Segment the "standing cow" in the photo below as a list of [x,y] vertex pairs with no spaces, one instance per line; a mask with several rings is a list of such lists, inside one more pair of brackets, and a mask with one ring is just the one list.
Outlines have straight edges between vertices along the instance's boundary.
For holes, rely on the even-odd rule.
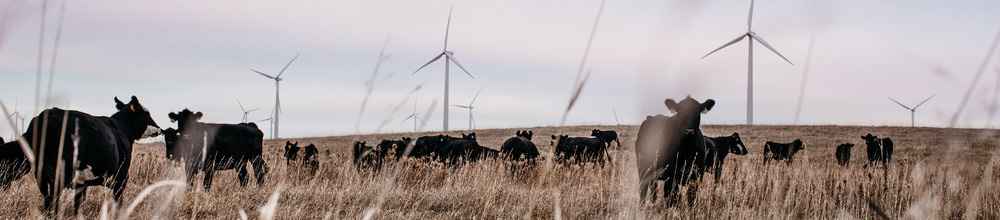
[[581,163],[593,161],[598,163],[603,167],[605,163],[605,157],[608,157],[607,161],[610,162],[610,155],[607,154],[607,147],[603,142],[596,138],[586,137],[570,137],[567,135],[559,135],[561,136],[552,135],[553,139],[551,143],[555,146],[554,152],[557,162],[562,163],[574,162]]
[[769,141],[765,142],[763,156],[764,154],[764,164],[766,164],[772,159],[776,161],[779,161],[787,159],[787,163],[788,165],[792,164],[794,158],[793,156],[798,152],[805,149],[805,144],[801,140],[797,139],[790,143],[780,143]]
[[[44,211],[49,212],[58,209],[58,197],[63,189],[71,187],[75,189],[74,210],[79,212],[79,206],[85,199],[87,187],[101,185],[111,188],[114,200],[120,203],[129,179],[129,172],[134,141],[144,138],[159,135],[160,129],[150,116],[149,111],[140,104],[136,97],[132,96],[130,102],[126,104],[115,98],[117,112],[109,117],[93,116],[83,112],[54,108],[45,110],[32,119],[26,133],[20,136],[33,150],[37,163],[41,163],[41,169],[35,169],[33,175],[41,175],[36,180],[43,199]],[[4,189],[14,180],[27,173],[27,160],[15,141],[2,146],[3,155],[0,164],[17,165],[10,170],[0,173]]]
[[873,166],[879,163],[887,165],[891,160],[891,158],[894,146],[893,147],[893,142],[889,137],[883,138],[878,138],[878,136],[873,135],[869,133],[865,136],[860,136],[866,143],[869,162]]
[[848,167],[850,160],[851,154],[851,150],[854,145],[854,144],[849,143],[845,143],[838,146],[836,149],[835,155],[837,159],[839,165],[843,167]]
[[[702,104],[689,96],[678,103],[671,99],[664,100],[665,105],[674,115],[669,117],[661,115],[647,117],[640,126],[635,146],[637,165],[640,181],[639,191],[641,200],[644,201],[648,190],[658,180],[664,180],[664,196],[668,198],[674,198],[674,191],[681,185],[686,184],[689,179],[698,180],[704,171],[705,160],[707,152],[703,134],[700,128],[700,114],[706,114],[714,105],[716,101],[709,99]],[[692,187],[688,194],[692,194],[690,202],[694,199],[693,193],[697,191],[696,187]]]
[[301,149],[301,148],[297,146],[298,142],[293,143],[287,140],[284,149],[285,150],[284,155],[286,159],[286,166],[290,166],[292,162],[293,161],[297,160],[298,156],[298,151],[302,150]]
[[706,161],[708,163],[706,171],[713,172],[713,167],[714,171],[715,182],[718,183],[721,178],[723,165],[726,157],[731,153],[737,155],[746,155],[748,152],[738,133],[734,133],[730,136],[710,137],[705,137],[706,146],[708,150]]
[[592,132],[591,136],[592,136],[600,140],[606,144],[609,149],[611,145],[610,145],[613,140],[617,145],[619,149],[620,147],[620,143],[619,141],[617,132],[612,130],[606,131],[602,131],[598,129],[593,129]]
[[503,144],[500,151],[504,154],[505,159],[513,161],[532,161],[540,155],[536,145],[531,140],[533,133],[532,131],[523,131],[518,130],[515,137],[507,139]]
[[263,134],[255,123],[223,124],[203,123],[198,121],[204,115],[200,112],[195,113],[187,109],[185,109],[177,113],[169,113],[168,117],[174,122],[178,122],[179,141],[173,146],[168,146],[168,150],[174,155],[173,160],[178,161],[183,161],[187,172],[187,180],[190,185],[193,181],[193,176],[199,172],[205,172],[203,185],[206,191],[210,190],[215,170],[236,170],[240,186],[244,188],[248,181],[247,162],[252,164],[258,185],[263,185],[268,169],[262,157],[262,146]]

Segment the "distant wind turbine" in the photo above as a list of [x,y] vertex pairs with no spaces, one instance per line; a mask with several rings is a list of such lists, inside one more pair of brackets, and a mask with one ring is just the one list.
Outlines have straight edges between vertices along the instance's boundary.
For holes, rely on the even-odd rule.
[[448,132],[448,124],[449,116],[448,112],[449,106],[449,88],[450,62],[453,62],[471,78],[475,78],[454,58],[454,52],[447,50],[447,45],[450,26],[451,14],[451,8],[449,11],[448,22],[446,27],[446,31],[444,43],[444,49],[441,53],[425,64],[419,68],[410,75],[412,75],[416,73],[420,70],[441,58],[445,56],[445,83],[444,87],[443,130]]
[[[273,115],[273,110],[271,114],[272,115],[271,117],[263,119],[264,120],[257,121],[258,123],[266,121],[268,121],[270,122],[270,126],[269,129],[273,130],[274,126]],[[274,138],[273,133],[271,133],[271,137],[269,138],[273,139]]]
[[300,54],[298,54],[275,76],[271,76],[256,70],[250,69],[250,70],[275,81],[275,89],[276,93],[275,98],[275,104],[272,115],[273,119],[272,123],[273,128],[272,133],[272,138],[281,137],[277,134],[279,134],[279,117],[281,108],[280,107],[279,82],[284,79],[280,77],[283,73],[290,65]]
[[402,123],[407,121],[408,120],[413,119],[414,121],[414,132],[417,132],[417,122],[421,122],[420,123],[425,125],[425,123],[419,116],[416,111],[417,105],[417,100],[415,97],[414,102],[414,106],[413,113],[408,117],[401,122]]
[[[22,113],[18,111],[18,104],[19,100],[15,100],[15,105],[14,112],[9,115],[10,121],[14,122],[15,128],[14,135],[11,140],[16,140],[19,135],[24,133],[23,129],[25,129],[24,125],[25,117]],[[20,126],[18,129],[18,125],[17,121],[20,120]]]
[[482,90],[482,87],[477,93],[469,104],[470,105],[453,105],[456,107],[468,109],[469,115],[469,130],[473,130],[474,128],[474,123],[475,125],[473,114],[473,109],[475,108],[473,105],[475,101],[478,97]]
[[756,34],[752,29],[752,23],[753,7],[754,1],[751,0],[750,9],[747,23],[748,27],[747,32],[741,35],[735,39],[710,52],[701,58],[702,59],[721,49],[736,43],[746,38],[750,38],[748,46],[749,50],[748,55],[748,76],[747,99],[747,125],[753,125],[753,41],[756,40],[783,59],[794,66],[791,62],[770,45],[761,37]]
[[249,113],[260,109],[261,108],[250,109],[252,110],[246,110],[239,100],[237,99],[239,105],[243,113],[242,123],[247,123],[248,121],[248,115]]
[[935,94],[934,94],[918,104],[912,108],[905,105],[891,98],[889,98],[889,99],[898,104],[904,108],[910,111],[911,111],[911,127],[915,127],[915,113],[916,109],[933,97],[937,95]]

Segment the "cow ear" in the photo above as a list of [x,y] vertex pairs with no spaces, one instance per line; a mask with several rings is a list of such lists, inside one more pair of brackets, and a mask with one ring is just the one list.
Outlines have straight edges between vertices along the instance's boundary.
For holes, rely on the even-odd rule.
[[173,112],[172,112],[168,114],[168,118],[172,119],[171,120],[171,123],[173,123],[177,121],[177,114]]
[[203,117],[203,113],[202,112],[198,112],[194,114],[194,118],[195,116],[194,120],[199,120]]
[[552,135],[552,139],[556,139],[558,138],[554,135]]
[[710,109],[715,105],[715,101],[712,99],[708,99],[701,105],[702,107],[702,114],[707,114]]
[[679,106],[678,105],[674,100],[670,99],[666,99],[664,102],[665,105],[672,114],[676,114]]
[[530,135],[534,133],[532,131],[528,131],[529,136]]
[[125,104],[116,97],[114,99],[116,103],[116,109],[120,110],[124,108],[125,106]]

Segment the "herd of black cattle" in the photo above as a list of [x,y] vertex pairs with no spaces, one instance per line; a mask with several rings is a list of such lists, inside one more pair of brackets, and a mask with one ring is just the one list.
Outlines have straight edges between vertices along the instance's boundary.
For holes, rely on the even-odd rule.
[[[94,116],[81,112],[54,108],[45,110],[32,119],[26,132],[18,140],[0,145],[0,185],[5,190],[16,180],[29,173],[35,176],[43,199],[43,211],[57,210],[58,196],[63,189],[75,188],[74,211],[86,197],[86,187],[102,185],[111,188],[116,202],[120,202],[127,183],[134,140],[164,134],[166,157],[185,167],[188,184],[193,183],[194,174],[204,172],[204,188],[209,191],[214,171],[236,169],[240,187],[248,183],[247,163],[251,164],[258,185],[262,185],[269,169],[263,158],[263,134],[254,123],[218,124],[199,122],[203,114],[186,109],[167,115],[179,128],[160,129],[134,95],[127,104],[115,98],[117,112],[109,117]],[[702,103],[688,97],[678,102],[668,98],[664,103],[673,116],[648,116],[640,126],[635,145],[636,161],[640,179],[640,196],[644,201],[650,187],[663,179],[663,196],[673,199],[679,186],[699,179],[704,172],[712,172],[717,182],[721,177],[723,164],[728,154],[744,155],[748,153],[738,133],[720,137],[705,137],[700,130],[700,115],[708,112],[716,103],[710,99]],[[409,157],[442,163],[452,167],[484,159],[500,159],[531,164],[541,155],[532,140],[533,131],[518,131],[497,150],[479,145],[474,132],[457,137],[443,135],[425,136],[415,139],[404,137],[398,140],[383,140],[374,147],[359,141],[353,145],[353,162],[358,170],[379,170],[386,161]],[[595,130],[590,137],[570,137],[566,135],[552,135],[554,161],[563,164],[595,162],[603,166],[611,160],[608,150],[614,141],[620,147],[617,132]],[[869,163],[886,165],[890,162],[893,148],[891,139],[868,135],[860,137],[866,141]],[[766,142],[764,146],[764,162],[786,160],[790,165],[794,155],[806,147],[800,139],[789,143]],[[305,149],[301,164],[314,176],[319,168],[318,149],[310,143]],[[847,143],[838,146],[835,155],[840,166],[847,166],[853,144]],[[286,165],[292,165],[298,158],[299,144],[288,141],[285,146]],[[29,155],[42,155],[34,160]]]

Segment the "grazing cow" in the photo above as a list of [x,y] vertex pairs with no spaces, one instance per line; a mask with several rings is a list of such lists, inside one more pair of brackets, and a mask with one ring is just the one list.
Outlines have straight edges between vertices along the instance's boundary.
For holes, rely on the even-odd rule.
[[317,172],[319,167],[319,163],[317,155],[319,152],[316,146],[311,143],[304,148],[305,150],[303,158],[303,166],[309,168],[310,176],[315,176],[316,172]]
[[706,161],[708,163],[706,171],[712,172],[714,167],[714,172],[715,182],[718,183],[722,174],[722,168],[726,157],[731,153],[737,155],[746,155],[748,152],[738,133],[734,133],[730,136],[725,136],[710,138],[712,137],[705,137],[706,146],[708,151]]
[[[74,210],[79,212],[79,206],[85,199],[87,187],[101,185],[111,188],[114,200],[120,203],[129,179],[129,172],[134,140],[159,135],[160,129],[150,116],[149,111],[140,104],[136,97],[132,96],[130,102],[126,104],[115,98],[117,112],[109,117],[93,116],[83,112],[54,108],[45,110],[32,119],[27,130],[21,137],[33,150],[41,169],[35,169],[35,175],[40,175],[36,181],[43,198],[43,207],[47,213],[58,209],[58,197],[63,189],[71,187],[75,189]],[[13,165],[10,169],[0,173],[0,178],[5,188],[14,180],[27,173],[27,160],[16,141],[3,145],[0,164]]]
[[609,149],[611,145],[610,145],[612,141],[616,142],[616,143],[619,149],[621,147],[619,141],[617,132],[612,130],[608,131],[602,131],[597,129],[593,129],[591,135],[596,138],[600,140],[606,144]]
[[850,143],[840,144],[836,149],[836,151],[835,155],[838,161],[839,166],[848,167],[851,155],[851,148],[855,145]]
[[375,148],[366,145],[366,142],[356,141],[353,147],[353,160],[357,170],[360,172],[362,168],[373,167],[379,167],[380,165],[378,156]]
[[205,172],[203,185],[206,191],[210,190],[214,171],[236,169],[240,187],[245,187],[248,181],[247,162],[252,164],[258,185],[263,185],[265,176],[268,172],[268,168],[262,157],[262,146],[263,134],[255,123],[225,124],[203,123],[198,121],[204,115],[200,112],[195,113],[187,109],[185,109],[177,113],[169,113],[168,116],[172,122],[177,122],[180,139],[174,147],[168,146],[169,154],[175,155],[172,160],[183,161],[187,172],[187,182],[192,185],[194,175],[200,172]]
[[526,161],[524,160],[532,161],[540,155],[536,146],[531,140],[533,133],[532,131],[523,131],[518,130],[515,137],[510,138],[504,142],[500,151],[504,154],[505,159],[513,161]]
[[378,157],[380,162],[387,158],[392,151],[396,151],[394,155],[397,155],[397,160],[399,155],[400,156],[407,146],[414,139],[407,137],[402,137],[398,140],[382,140],[377,146],[377,151]]
[[[707,151],[703,133],[700,129],[700,114],[706,114],[715,104],[715,100],[709,99],[701,103],[688,96],[679,103],[671,99],[665,99],[664,104],[674,115],[669,117],[661,115],[649,116],[641,123],[635,146],[637,165],[640,178],[640,197],[643,202],[651,185],[655,186],[656,180],[664,180],[663,192],[665,197],[672,203],[676,197],[674,192],[682,185],[686,184],[690,180],[698,180],[703,172],[706,161]],[[694,194],[697,190],[697,184],[689,190],[690,198],[689,203],[693,202]],[[656,197],[654,189],[654,201]]]
[[289,141],[286,141],[286,145],[284,149],[285,151],[284,155],[286,158],[286,165],[290,166],[292,161],[293,161],[297,160],[298,156],[298,152],[301,148],[297,146],[298,142],[293,143]]
[[440,150],[439,162],[452,165],[453,168],[466,162],[473,162],[489,158],[496,159],[499,155],[499,151],[486,147],[480,146],[476,140],[463,134],[463,139],[454,140],[448,143],[445,147]]
[[557,135],[552,135],[553,140],[552,143],[555,147],[554,153],[556,157],[557,162],[562,163],[575,162],[580,163],[592,161],[597,162],[603,167],[605,163],[605,157],[607,156],[610,162],[610,155],[607,155],[607,147],[605,143],[596,138],[586,137],[573,137],[571,138],[567,135],[555,136]]
[[24,155],[21,147],[17,141],[13,141],[8,143],[3,143],[0,147],[0,187],[3,190],[7,190],[10,186],[12,182],[19,179],[30,172],[31,168],[28,160]]
[[[429,158],[436,156],[440,156],[440,150],[446,146],[451,141],[459,138],[439,134],[434,136],[424,136],[417,139],[412,150],[408,155],[414,158]],[[405,149],[397,149],[396,154],[397,158],[402,157],[405,152]]]
[[769,141],[766,142],[764,146],[764,163],[766,164],[772,159],[779,161],[786,159],[789,166],[793,161],[793,157],[798,151],[806,149],[804,144],[801,140],[797,139],[790,143],[780,143]]

